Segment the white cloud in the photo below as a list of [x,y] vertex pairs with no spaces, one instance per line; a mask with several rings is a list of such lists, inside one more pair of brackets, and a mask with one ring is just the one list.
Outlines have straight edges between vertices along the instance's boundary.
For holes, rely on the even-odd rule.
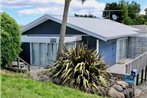
[[87,14],[91,13],[92,14],[100,17],[102,13],[103,9],[104,11],[105,4],[103,3],[101,3],[95,0],[87,0],[83,5],[82,3],[75,0],[76,1],[71,2],[71,4],[70,9],[73,14],[77,13],[78,14]]
[[[46,14],[44,13],[50,14],[61,15],[63,14],[64,0],[10,0],[12,1],[8,0],[2,0],[2,5],[3,3],[4,7],[9,6],[11,8],[17,8],[17,12],[20,14]],[[80,14],[88,14],[90,13],[97,16],[101,17],[103,9],[104,9],[105,5],[104,3],[101,3],[96,0],[86,0],[86,3],[85,1],[83,5],[81,2],[81,0],[72,0],[70,7],[69,13],[70,15],[74,15],[75,13]]]
[[144,11],[146,7],[147,9],[147,5],[146,5],[144,6],[143,7],[141,10],[140,14],[144,14],[145,16],[145,11]]

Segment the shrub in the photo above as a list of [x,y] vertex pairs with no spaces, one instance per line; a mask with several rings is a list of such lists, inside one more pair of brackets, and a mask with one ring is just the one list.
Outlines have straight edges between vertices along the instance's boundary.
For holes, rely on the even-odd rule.
[[95,50],[89,50],[82,45],[78,44],[77,43],[76,47],[66,51],[66,52],[59,56],[59,57],[55,64],[51,70],[51,75],[55,81],[53,81],[61,85],[67,85],[87,92],[95,93],[99,91],[99,87],[107,87],[108,83],[108,74],[105,69],[106,69],[104,65],[99,54],[98,56]]
[[0,24],[1,24],[0,30],[1,32],[1,67],[5,67],[6,64],[10,64],[12,61],[16,59],[20,52],[20,44],[21,46],[20,39],[21,34],[19,28],[19,27],[13,18],[12,18],[7,14],[4,12],[0,14],[1,20]]
[[134,25],[134,21],[129,17],[127,17],[121,22],[127,25]]

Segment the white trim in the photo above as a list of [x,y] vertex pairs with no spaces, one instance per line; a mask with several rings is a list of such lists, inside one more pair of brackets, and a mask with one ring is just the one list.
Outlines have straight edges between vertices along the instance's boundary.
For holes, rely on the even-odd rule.
[[30,63],[32,66],[32,43],[28,43],[30,44]]
[[[46,37],[32,36],[28,36],[24,35],[22,36],[21,37],[21,42],[33,42],[37,43],[35,42],[40,43],[51,43],[51,40],[54,39],[57,41],[54,43],[59,43],[59,37]],[[65,37],[65,43],[68,42],[78,41],[82,40],[82,37],[80,36],[74,36],[70,37]]]
[[99,52],[99,40],[97,39],[96,45],[97,49],[96,48],[97,51],[97,55]]
[[[43,16],[28,24],[24,26],[21,30],[22,33],[40,24],[48,20],[49,19],[61,24],[62,21],[56,18],[46,14],[44,15]],[[89,35],[93,36],[102,40],[107,41],[108,39],[104,37],[93,32],[87,30],[74,25],[67,23],[67,27],[68,26],[72,28],[85,33]]]
[[41,17],[28,24],[24,26],[21,30],[22,33],[40,24],[47,20],[48,20],[47,14],[46,14]]
[[[132,34],[115,36],[111,37],[105,37],[102,35],[100,35],[95,32],[90,31],[85,28],[80,27],[72,24],[71,23],[67,23],[67,26],[79,31],[83,32],[84,33],[92,36],[102,40],[105,41],[109,40],[123,37],[130,36],[134,34],[136,34],[138,33],[135,33],[137,31],[139,30],[137,29],[129,30],[128,33],[129,31],[132,32]],[[48,20],[52,20],[56,22],[61,24],[62,23],[61,19],[56,18],[58,17],[51,16],[47,14],[46,14],[41,17],[26,25],[21,29],[22,33],[40,24]],[[101,32],[102,34],[104,33],[102,32]],[[134,32],[133,34],[133,32],[134,30]]]
[[119,53],[119,39],[117,39],[117,42],[116,46],[117,44],[116,49],[116,63],[118,63]]

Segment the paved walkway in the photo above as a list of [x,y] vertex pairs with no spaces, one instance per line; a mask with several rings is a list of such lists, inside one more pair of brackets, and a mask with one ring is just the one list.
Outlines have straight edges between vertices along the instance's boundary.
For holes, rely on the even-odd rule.
[[126,68],[125,64],[133,60],[131,59],[125,59],[122,63],[118,64],[115,64],[111,66],[106,69],[107,71],[107,72],[119,74],[126,74]]
[[43,68],[40,68],[35,66],[31,66],[30,71],[30,77],[35,80],[37,80],[37,74],[43,70]]

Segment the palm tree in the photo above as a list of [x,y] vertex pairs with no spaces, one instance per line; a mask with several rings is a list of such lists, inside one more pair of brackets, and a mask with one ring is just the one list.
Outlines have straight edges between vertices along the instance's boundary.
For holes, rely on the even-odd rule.
[[[66,29],[67,19],[69,7],[71,0],[65,0],[64,11],[62,19],[62,23],[60,33],[59,45],[58,46],[57,58],[57,60],[59,56],[62,52],[63,54],[64,40]],[[85,2],[83,1],[87,1],[85,0],[81,0],[82,2],[83,3]]]

